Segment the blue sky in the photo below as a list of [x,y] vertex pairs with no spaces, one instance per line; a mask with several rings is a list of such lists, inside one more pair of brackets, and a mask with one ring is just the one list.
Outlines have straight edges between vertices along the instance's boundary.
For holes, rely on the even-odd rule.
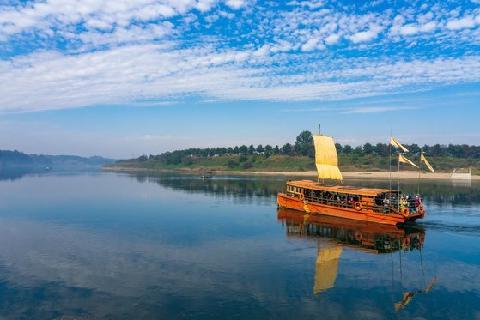
[[68,153],[122,158],[193,146],[226,146],[238,144],[282,144],[293,139],[301,129],[315,130],[318,123],[339,142],[356,145],[366,142],[388,141],[390,129],[404,142],[480,144],[480,132],[478,128],[480,93],[480,1],[265,1],[243,0],[73,0],[3,1],[0,7],[0,148],[17,149],[31,153]]

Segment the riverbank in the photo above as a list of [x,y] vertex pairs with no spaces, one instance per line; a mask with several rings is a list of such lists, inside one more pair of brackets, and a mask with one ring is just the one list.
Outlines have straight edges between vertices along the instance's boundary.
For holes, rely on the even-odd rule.
[[[418,179],[418,172],[413,171],[391,172],[357,172],[342,172],[345,179],[372,179],[376,180],[393,179]],[[209,174],[216,175],[231,175],[254,176],[284,176],[310,178],[316,178],[317,174],[316,171],[233,171],[226,171],[216,170],[214,171],[210,171]],[[193,169],[177,169],[173,170],[165,169],[154,169],[116,166],[107,166],[103,168],[104,171],[119,172],[129,172],[134,173],[138,172],[151,173],[164,173],[173,172],[186,174],[201,175],[205,175],[205,170]],[[420,179],[425,180],[451,180],[451,173],[443,172],[438,172],[434,173],[420,173]],[[472,180],[480,180],[480,175],[472,175]]]

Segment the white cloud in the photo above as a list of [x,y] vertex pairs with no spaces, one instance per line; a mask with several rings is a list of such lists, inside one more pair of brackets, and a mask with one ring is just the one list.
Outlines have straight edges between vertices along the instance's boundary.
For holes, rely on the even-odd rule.
[[404,36],[411,36],[415,35],[419,33],[426,33],[434,31],[437,27],[437,23],[433,21],[429,21],[421,25],[413,24],[411,24],[400,26],[397,25],[393,26],[391,30],[393,34],[397,33]]
[[297,2],[292,2],[289,4],[293,5],[297,5],[311,9],[317,9],[322,7],[325,6],[325,2],[323,1],[299,1]]
[[403,26],[399,29],[399,33],[403,35],[413,35],[417,33],[419,31],[417,26],[413,25],[405,25],[407,26]]
[[65,37],[70,37],[81,40],[84,45],[89,46],[91,45],[95,47],[111,44],[119,45],[123,44],[147,42],[156,39],[161,39],[173,33],[173,26],[168,21],[161,24],[155,24],[144,26],[146,27],[131,26],[127,28],[119,27],[115,28],[112,32],[107,33],[94,31],[86,32],[76,35],[78,34],[65,35]]
[[326,39],[325,37],[325,42],[327,45],[331,45],[335,44],[339,41],[340,37],[338,34],[330,34]]
[[319,43],[320,39],[316,38],[310,38],[306,43],[301,46],[301,50],[304,51],[309,52],[307,51],[312,51],[316,49]]
[[476,23],[475,19],[471,16],[467,16],[460,19],[457,19],[451,20],[447,22],[447,28],[451,30],[458,30],[467,28],[471,28],[475,27]]
[[382,28],[378,26],[374,26],[367,31],[357,32],[348,37],[354,43],[358,43],[371,41],[377,37]]
[[423,32],[430,32],[434,31],[437,27],[437,23],[433,21],[430,21],[420,26],[420,31]]
[[415,107],[401,106],[357,106],[353,107],[338,107],[334,108],[330,107],[310,108],[297,108],[285,109],[281,112],[294,113],[300,113],[323,112],[333,112],[345,114],[356,113],[379,113],[399,111],[416,109]]
[[175,49],[171,46],[146,44],[126,46],[103,51],[90,52],[69,56],[54,52],[39,53],[0,62],[0,111],[29,111],[109,104],[127,104],[152,99],[166,99],[171,100],[186,94],[195,94],[209,98],[229,100],[278,100],[282,101],[346,99],[427,88],[435,84],[442,84],[480,81],[480,57],[470,57],[429,61],[393,62],[389,60],[371,61],[360,59],[337,60],[334,65],[329,60],[309,64],[310,72],[297,72],[293,69],[284,74],[285,70],[265,65],[261,68],[257,64],[258,59],[275,59],[266,54],[258,54],[258,50],[216,52],[207,48]]
[[235,9],[239,9],[245,5],[245,1],[243,0],[226,0],[226,3],[230,8]]
[[[169,98],[192,93],[216,99],[313,100],[343,99],[406,90],[411,86],[478,81],[478,58],[473,51],[464,51],[454,60],[442,58],[441,48],[450,52],[463,45],[478,44],[480,12],[474,9],[454,10],[443,4],[368,12],[368,5],[361,14],[337,3],[326,1],[290,2],[285,10],[275,11],[259,2],[249,7],[246,0],[121,0],[116,1],[72,0],[46,0],[22,5],[1,7],[0,12],[0,39],[7,40],[10,35],[28,30],[35,38],[32,53],[0,61],[0,110],[31,110],[135,102],[150,98]],[[418,44],[434,45],[438,52],[426,54],[414,51]],[[54,51],[57,39],[68,48],[61,53]],[[15,45],[14,41],[26,41],[18,35],[0,49]],[[369,59],[344,58],[348,56],[365,56],[369,49]],[[384,48],[392,49],[393,57],[385,57]],[[234,9],[244,8],[238,15],[224,6]],[[404,63],[405,55],[414,59]],[[342,39],[342,45],[335,46]]]
[[[165,0],[161,2],[149,0],[118,0],[114,1],[72,0],[47,0],[43,2],[35,2],[11,8],[0,10],[0,33],[4,36],[22,32],[26,30],[34,29],[46,32],[53,28],[64,28],[68,26],[84,22],[90,27],[105,29],[112,28],[116,25],[123,27],[130,25],[133,21],[149,21],[159,18],[166,18],[178,15],[184,15],[190,10],[196,8],[202,11],[207,11],[214,6],[216,0],[185,1],[171,0]],[[229,5],[233,7],[240,5],[244,1],[238,0],[228,0]]]
[[202,12],[206,12],[210,10],[215,4],[215,0],[199,0],[197,3],[196,8]]
[[362,107],[357,107],[347,108],[340,112],[345,113],[380,113],[397,111],[412,110],[416,109],[415,107],[393,106],[360,106]]

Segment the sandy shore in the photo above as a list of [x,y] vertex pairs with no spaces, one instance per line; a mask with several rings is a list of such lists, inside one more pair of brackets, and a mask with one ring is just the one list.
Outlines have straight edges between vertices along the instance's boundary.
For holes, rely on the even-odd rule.
[[[294,172],[270,171],[212,171],[216,175],[234,175],[257,176],[288,176],[297,177],[316,178],[316,171]],[[175,172],[193,174],[203,174],[205,171],[195,170],[179,170],[175,171],[167,170],[152,170],[144,168],[112,167],[104,167],[103,171],[126,172]],[[342,172],[345,179],[376,179],[381,180],[390,178],[390,173],[388,172]],[[421,173],[420,178],[428,180],[430,179],[449,180],[451,179],[451,173],[438,172],[434,173]],[[404,171],[402,172],[392,172],[391,177],[394,179],[418,179],[418,172],[408,171]],[[476,175],[472,175],[472,180],[480,180],[480,176]]]

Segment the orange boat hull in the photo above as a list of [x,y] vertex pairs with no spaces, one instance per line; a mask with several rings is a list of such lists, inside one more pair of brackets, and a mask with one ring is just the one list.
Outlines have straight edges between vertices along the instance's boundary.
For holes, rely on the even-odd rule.
[[352,208],[341,208],[313,202],[306,202],[294,197],[289,196],[283,193],[279,193],[277,197],[277,205],[282,208],[287,208],[305,212],[311,214],[317,214],[326,215],[359,221],[365,221],[390,225],[396,225],[403,224],[410,221],[414,221],[419,218],[423,218],[423,214],[417,214],[406,216],[399,214],[380,214],[366,208],[360,208],[360,210]]

